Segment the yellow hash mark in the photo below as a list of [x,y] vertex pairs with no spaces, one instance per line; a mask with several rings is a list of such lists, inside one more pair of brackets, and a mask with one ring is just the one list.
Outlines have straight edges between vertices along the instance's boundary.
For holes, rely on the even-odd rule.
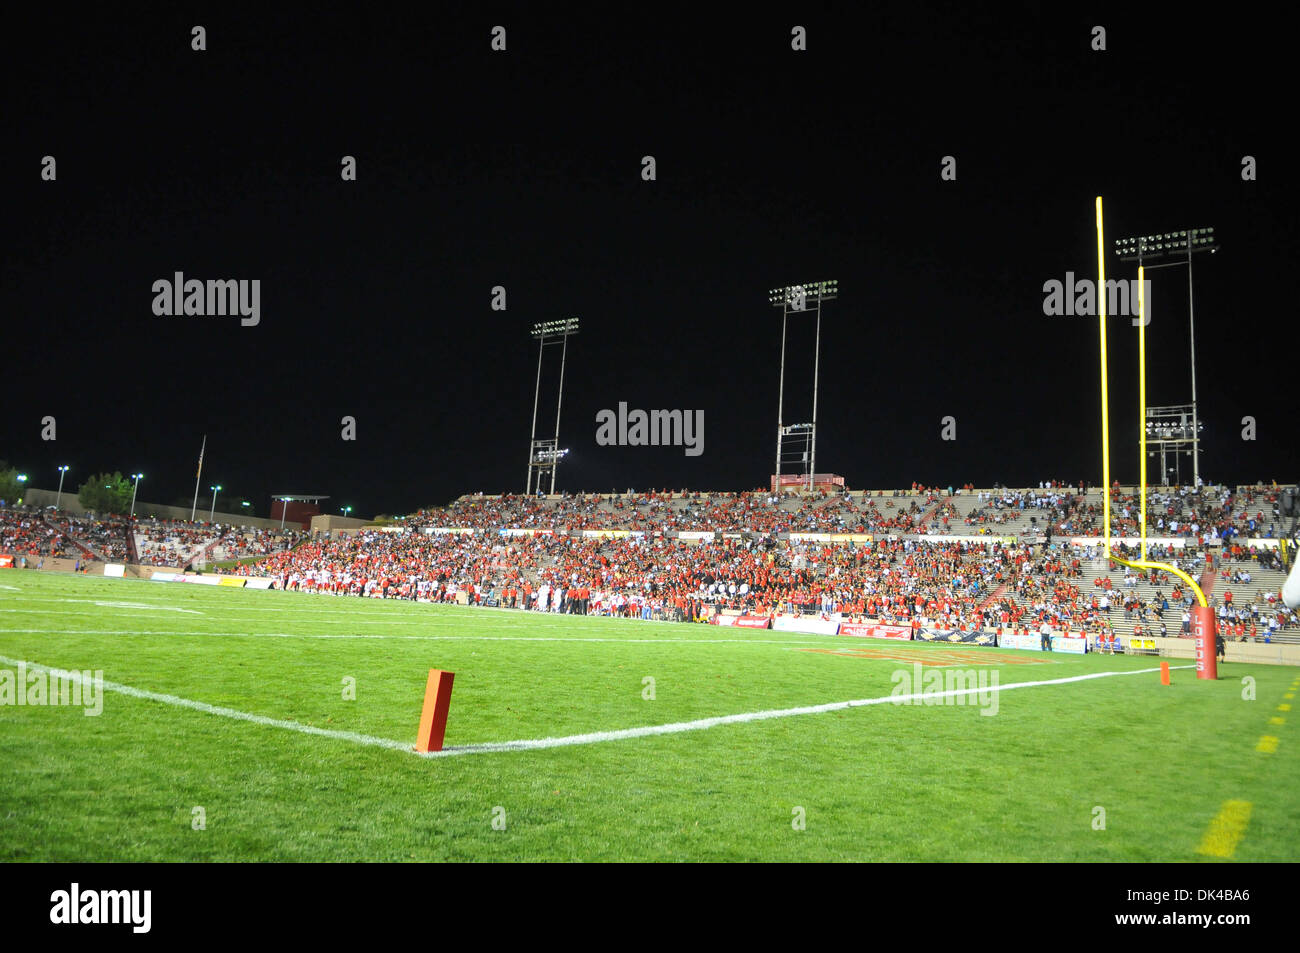
[[1277,710],[1289,712],[1291,709],[1291,705],[1286,703],[1282,703],[1277,706]]
[[1272,716],[1269,722],[1270,724],[1279,726],[1285,724],[1285,719],[1280,716]]
[[1289,700],[1295,697],[1295,692],[1289,692],[1284,694],[1284,698]]
[[1255,750],[1264,753],[1271,753],[1275,752],[1278,746],[1278,737],[1265,735],[1260,738]]
[[1252,806],[1250,802],[1235,800],[1224,801],[1218,813],[1211,822],[1198,848],[1197,853],[1220,858],[1231,858],[1235,853],[1236,847],[1244,835],[1251,815]]

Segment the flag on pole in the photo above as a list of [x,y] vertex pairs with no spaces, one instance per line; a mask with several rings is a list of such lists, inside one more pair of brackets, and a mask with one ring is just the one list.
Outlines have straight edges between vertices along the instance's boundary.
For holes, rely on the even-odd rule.
[[196,474],[196,482],[194,496],[191,513],[191,520],[193,522],[197,505],[197,499],[199,488],[204,453],[206,445],[206,433],[203,438]]

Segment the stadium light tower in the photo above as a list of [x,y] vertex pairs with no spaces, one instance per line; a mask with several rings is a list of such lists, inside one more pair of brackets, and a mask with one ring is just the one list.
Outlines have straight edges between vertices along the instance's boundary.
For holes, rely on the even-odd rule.
[[[539,342],[539,356],[525,495],[530,495],[541,489],[544,478],[549,473],[549,493],[553,494],[555,490],[556,465],[568,451],[558,448],[558,438],[568,337],[579,332],[579,318],[568,318],[559,320],[534,323],[530,335]],[[538,439],[536,431],[543,359],[547,345],[561,345],[561,358],[554,437]]]
[[[769,305],[783,309],[782,335],[778,403],[778,426],[775,468],[775,488],[779,493],[782,462],[799,462],[805,469],[808,490],[812,491],[814,485],[819,368],[821,310],[823,302],[836,299],[838,295],[838,280],[827,280],[777,288],[769,290]],[[784,424],[784,379],[787,323],[792,313],[802,315],[811,311],[816,313],[816,339],[814,361],[812,416],[809,422],[788,425]]]
[[56,503],[55,505],[56,511],[59,507],[63,483],[66,472],[71,468],[65,465],[57,467],[60,474],[58,490],[56,494]]
[[[1204,252],[1215,253],[1218,248],[1213,227],[1204,227],[1114,240],[1115,254],[1121,261],[1136,261],[1140,269],[1151,270],[1185,265],[1188,270],[1188,302],[1190,337],[1191,400],[1191,419],[1190,438],[1193,469],[1193,486],[1199,486],[1199,441],[1202,428],[1198,417],[1193,289],[1193,255]],[[1147,265],[1147,261],[1158,260],[1163,258],[1172,259],[1159,264]]]
[[219,491],[223,488],[219,484],[217,485],[212,485],[210,488],[213,494],[212,499],[209,522],[213,521],[215,510],[215,500]]
[[139,481],[145,476],[141,473],[137,473],[132,475],[134,481],[132,498],[129,519],[133,519],[134,509]]

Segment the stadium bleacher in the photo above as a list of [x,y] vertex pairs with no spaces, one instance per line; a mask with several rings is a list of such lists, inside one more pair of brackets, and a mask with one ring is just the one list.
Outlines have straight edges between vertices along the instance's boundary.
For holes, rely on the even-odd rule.
[[[1135,573],[1102,560],[1102,490],[1045,483],[1036,488],[876,490],[823,489],[815,493],[650,491],[544,497],[468,495],[382,528],[311,538],[305,534],[173,520],[99,519],[0,509],[0,552],[75,556],[172,568],[243,559],[231,573],[273,578],[278,588],[322,593],[691,620],[724,613],[821,615],[970,631],[1029,630],[1046,622],[1056,630],[1134,636],[1180,635],[1191,594],[1166,573]],[[1254,488],[1150,489],[1151,557],[1170,560],[1204,582],[1226,635],[1300,642],[1300,619],[1275,602],[1285,572],[1269,537],[1281,529],[1273,513],[1276,488]],[[1134,488],[1113,487],[1111,528],[1117,551],[1128,551],[1139,529]]]

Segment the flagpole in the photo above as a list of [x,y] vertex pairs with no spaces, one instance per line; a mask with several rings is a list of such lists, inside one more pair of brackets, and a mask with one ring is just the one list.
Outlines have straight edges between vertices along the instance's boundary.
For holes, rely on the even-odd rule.
[[191,522],[194,521],[200,482],[201,480],[201,473],[204,453],[206,445],[206,435],[204,435],[196,475],[196,482],[191,514]]

